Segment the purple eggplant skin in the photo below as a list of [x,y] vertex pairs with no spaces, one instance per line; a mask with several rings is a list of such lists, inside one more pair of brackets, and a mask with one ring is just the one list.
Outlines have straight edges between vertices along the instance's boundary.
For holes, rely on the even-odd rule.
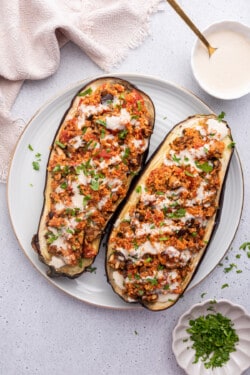
[[[48,159],[48,164],[55,146],[55,143],[58,138],[67,116],[69,112],[73,107],[80,93],[85,91],[89,88],[97,87],[106,82],[110,82],[120,84],[130,91],[135,90],[142,96],[149,112],[149,125],[151,129],[151,134],[153,132],[155,121],[155,110],[154,103],[148,95],[132,83],[123,79],[118,77],[107,76],[105,77],[101,77],[90,81],[79,90],[73,98],[60,123],[53,140],[50,153]],[[47,275],[53,278],[55,277],[62,276],[72,279],[79,277],[95,261],[95,257],[90,259],[84,258],[82,260],[82,266],[77,266],[73,267],[69,266],[58,269],[48,263],[43,254],[43,249],[41,248],[41,244],[39,240],[39,232],[41,229],[41,221],[46,209],[46,197],[48,186],[48,179],[49,173],[47,169],[45,179],[43,197],[43,203],[37,232],[33,237],[31,243],[34,250],[38,255],[39,260],[48,267]],[[128,190],[129,192],[132,182],[138,178],[141,171],[144,167],[148,154],[150,143],[150,136],[147,138],[148,142],[147,147],[142,155],[141,153],[140,166],[133,177],[129,181]],[[97,255],[103,238],[106,232],[108,225],[112,219],[115,212],[122,205],[122,201],[119,201],[116,208],[113,212],[110,212],[110,216],[105,226],[102,231],[95,240],[98,247]],[[112,99],[103,96],[102,101],[108,100]],[[123,199],[126,199],[126,195]]]
[[[134,300],[129,300],[127,296],[123,294],[123,290],[116,284],[112,275],[113,271],[108,262],[109,258],[114,250],[109,246],[109,242],[112,236],[112,232],[115,228],[115,222],[124,216],[126,209],[130,204],[134,197],[134,192],[136,185],[140,185],[143,178],[149,174],[151,170],[151,166],[157,156],[165,152],[165,146],[168,139],[176,130],[178,131],[179,127],[186,123],[186,122],[199,117],[203,117],[217,119],[215,114],[206,115],[200,114],[198,115],[191,116],[175,125],[167,134],[163,140],[147,162],[147,163],[139,178],[134,183],[126,200],[120,208],[119,213],[117,210],[114,220],[114,225],[111,229],[107,240],[106,251],[106,259],[105,264],[107,280],[113,290],[121,299],[127,303],[133,304],[138,303],[151,311],[159,311],[167,309],[175,304],[183,294],[198,270],[206,251],[209,251],[209,245],[216,232],[218,227],[223,206],[224,194],[230,163],[234,152],[234,147],[226,147],[227,160],[226,169],[225,169],[220,188],[217,194],[217,199],[218,207],[212,221],[212,227],[209,235],[208,242],[202,249],[199,259],[182,291],[175,300],[157,304],[157,301],[152,303],[143,301],[142,299]],[[226,126],[229,133],[229,137],[232,141],[231,131],[226,121],[222,121]]]

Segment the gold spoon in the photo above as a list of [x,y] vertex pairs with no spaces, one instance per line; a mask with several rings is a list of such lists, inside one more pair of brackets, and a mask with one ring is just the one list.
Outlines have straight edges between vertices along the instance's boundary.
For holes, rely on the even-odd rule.
[[204,36],[182,9],[179,5],[175,0],[167,0],[167,1],[174,9],[178,14],[186,23],[197,36],[206,47],[208,51],[209,55],[209,58],[215,52],[217,48],[212,47]]

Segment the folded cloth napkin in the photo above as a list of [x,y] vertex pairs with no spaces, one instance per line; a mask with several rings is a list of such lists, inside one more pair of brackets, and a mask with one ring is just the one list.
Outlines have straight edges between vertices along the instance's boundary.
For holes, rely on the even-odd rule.
[[10,156],[21,130],[24,126],[23,121],[12,119],[10,110],[19,91],[25,79],[36,80],[51,76],[56,70],[60,61],[60,47],[70,40],[79,46],[98,66],[107,71],[126,57],[130,48],[134,48],[140,45],[149,33],[149,15],[158,10],[158,6],[161,0],[18,0],[1,0],[0,38],[0,181],[6,181]]

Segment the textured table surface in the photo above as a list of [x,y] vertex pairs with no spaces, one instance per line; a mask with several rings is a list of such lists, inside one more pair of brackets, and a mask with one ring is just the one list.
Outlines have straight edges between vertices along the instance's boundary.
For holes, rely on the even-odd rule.
[[[223,267],[217,266],[206,279],[190,291],[171,309],[153,314],[145,309],[131,310],[115,310],[102,308],[74,299],[53,286],[32,266],[20,247],[12,229],[6,199],[6,185],[0,184],[0,239],[1,259],[0,286],[0,375],[45,374],[85,374],[112,374],[131,375],[138,374],[181,375],[185,373],[177,364],[171,348],[172,340],[172,332],[180,316],[195,303],[204,299],[225,298],[241,305],[250,312],[250,260],[244,252],[240,258],[236,258],[241,244],[250,240],[249,226],[250,216],[250,173],[249,162],[250,158],[249,135],[250,99],[249,95],[237,100],[224,101],[213,98],[199,88],[192,75],[190,65],[190,53],[195,37],[187,27],[167,4],[162,3],[162,10],[152,17],[151,34],[141,47],[130,51],[129,56],[112,72],[119,73],[127,72],[153,75],[189,89],[217,113],[224,111],[232,130],[242,164],[244,176],[245,197],[242,215],[237,233],[222,262],[226,266],[234,262],[242,273],[237,273],[235,269],[228,273],[223,272]],[[103,73],[89,58],[70,42],[62,49],[60,67],[54,76],[39,82],[26,82],[14,106],[14,115],[27,121],[43,103],[69,85],[77,81]],[[182,5],[201,29],[216,21],[227,19],[240,21],[250,25],[250,2],[243,0],[212,0],[205,2],[195,0],[191,2],[182,0]],[[228,288],[222,288],[222,284],[228,284]],[[244,374],[250,374],[249,369]]]

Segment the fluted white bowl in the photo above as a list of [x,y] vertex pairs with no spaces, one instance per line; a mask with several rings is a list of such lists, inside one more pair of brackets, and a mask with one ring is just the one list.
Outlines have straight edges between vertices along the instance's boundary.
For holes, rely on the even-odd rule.
[[[244,308],[225,299],[216,301],[207,300],[202,303],[197,304],[193,306],[179,318],[179,320],[173,331],[173,337],[172,348],[179,366],[185,370],[188,375],[241,375],[250,365],[250,315],[246,312]],[[195,351],[191,347],[193,342],[187,339],[190,337],[186,330],[190,327],[189,324],[190,319],[195,319],[202,315],[207,315],[213,313],[220,313],[224,316],[228,317],[234,324],[233,328],[235,329],[240,341],[236,345],[236,351],[230,354],[230,360],[221,367],[206,369],[203,362],[193,363],[195,356]]]

